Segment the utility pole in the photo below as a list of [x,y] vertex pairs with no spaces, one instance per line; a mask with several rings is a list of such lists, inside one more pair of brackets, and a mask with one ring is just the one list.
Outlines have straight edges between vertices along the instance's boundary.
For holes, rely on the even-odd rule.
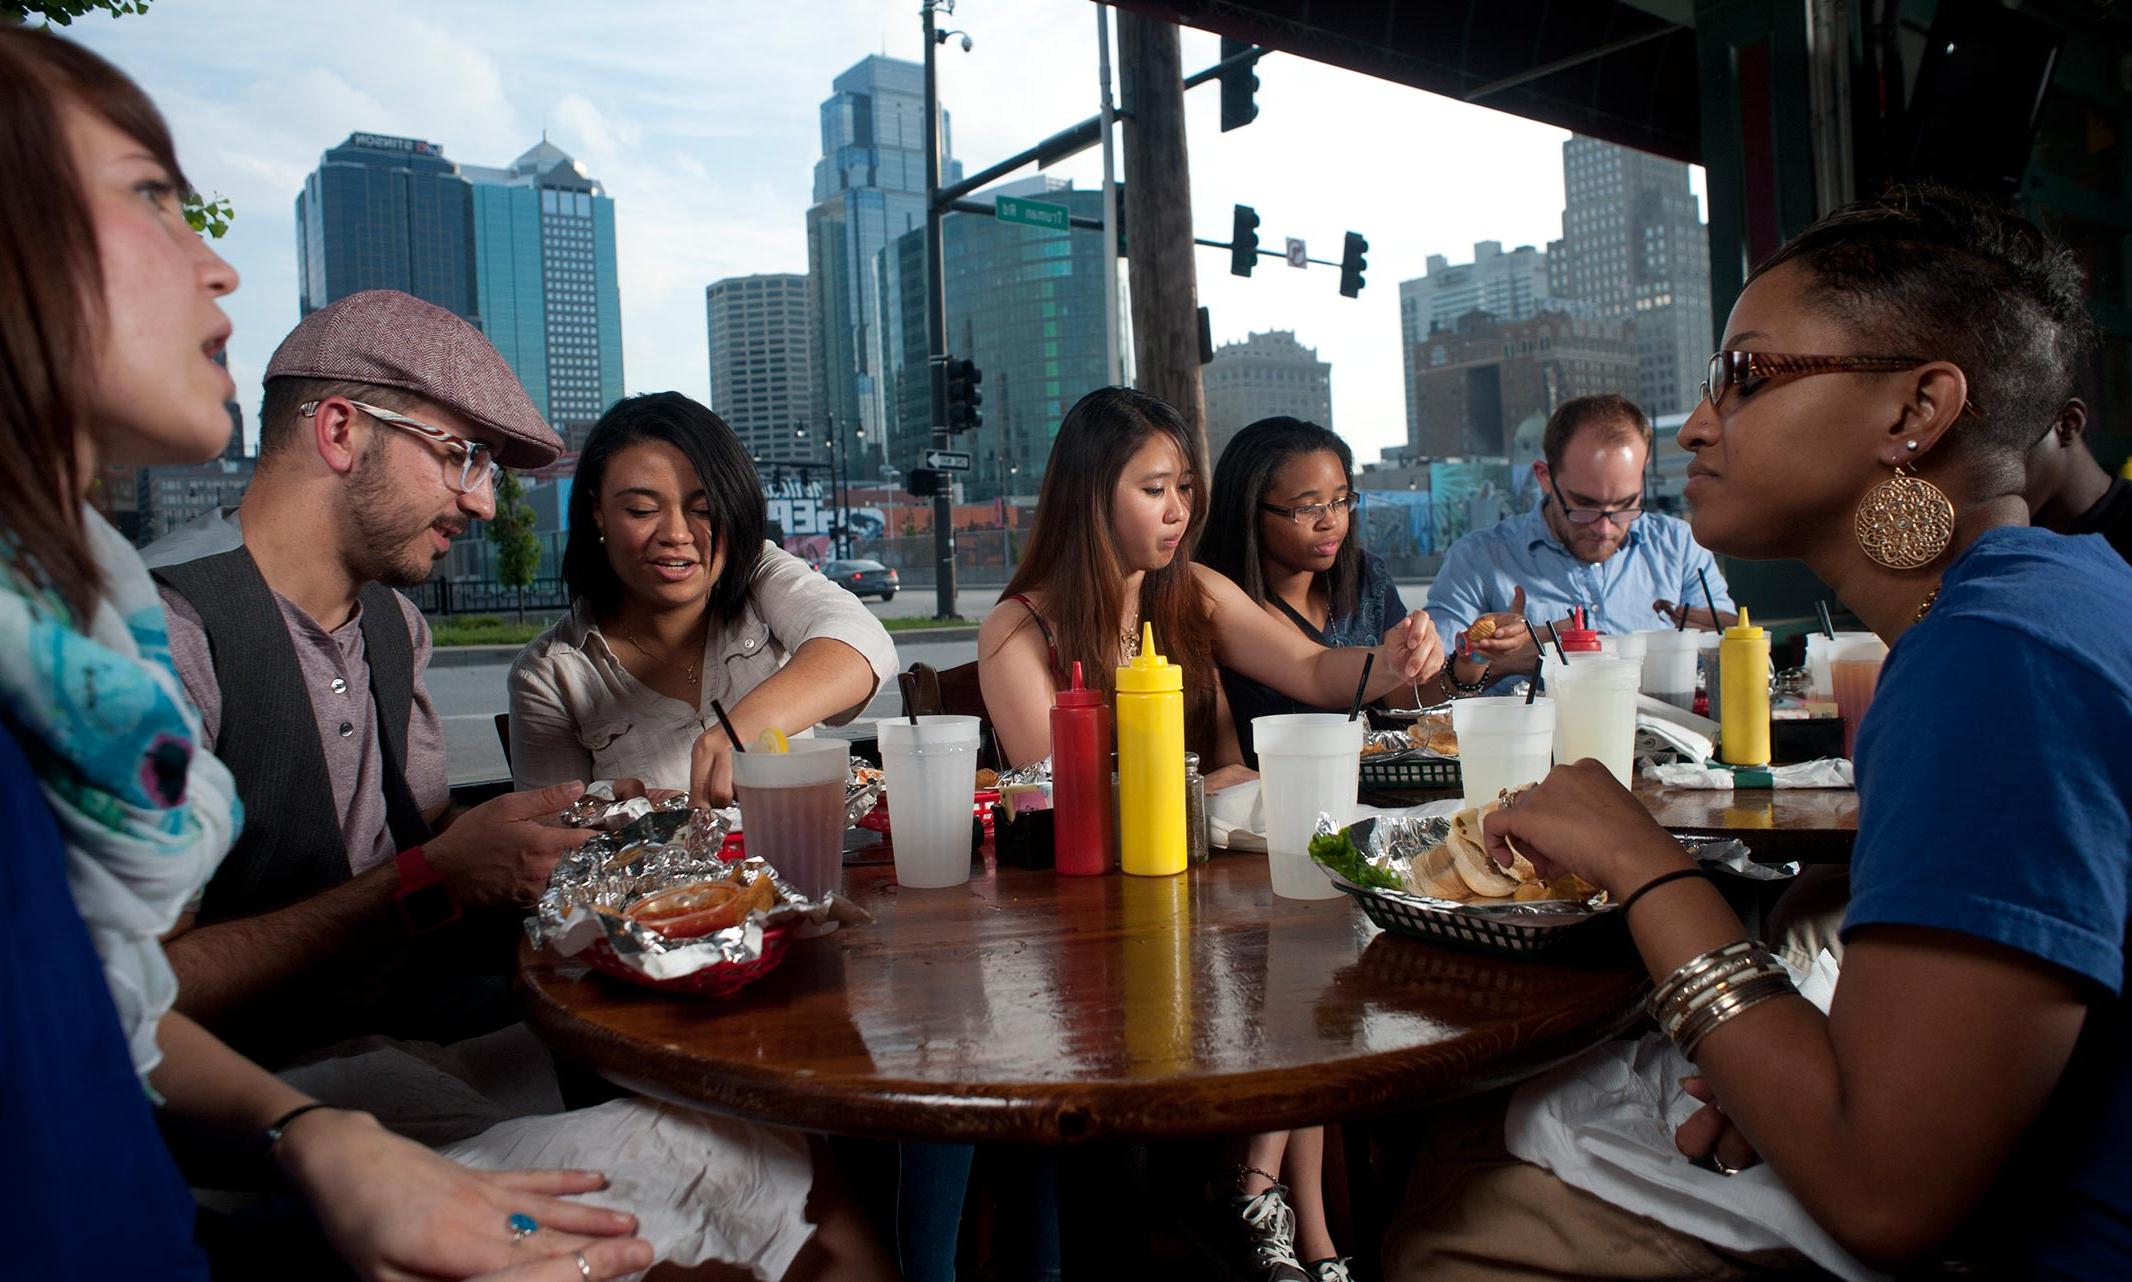
[[1107,4],[1097,3],[1096,12],[1099,53],[1099,116],[1102,141],[1102,222],[1106,243],[1103,249],[1106,382],[1115,386],[1122,381],[1119,345],[1118,246],[1118,214],[1114,146],[1115,108],[1112,85],[1111,48]]
[[1126,122],[1122,143],[1126,190],[1134,193],[1125,212],[1129,258],[1136,386],[1175,407],[1195,434],[1202,459],[1206,454],[1204,399],[1198,357],[1196,281],[1179,38],[1175,24],[1127,10],[1118,12],[1120,80]]
[[[953,444],[946,426],[946,396],[947,326],[944,263],[943,213],[940,201],[940,147],[936,52],[939,42],[936,32],[935,12],[940,0],[925,0],[921,7],[924,58],[923,71],[926,222],[928,371],[933,447],[947,450]],[[954,531],[952,524],[952,483],[934,496],[934,534],[936,561],[936,616],[943,619],[956,618],[957,598]]]

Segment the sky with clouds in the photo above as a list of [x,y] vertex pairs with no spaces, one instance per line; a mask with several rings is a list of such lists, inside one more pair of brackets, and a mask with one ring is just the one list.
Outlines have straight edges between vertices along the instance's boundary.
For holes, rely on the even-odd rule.
[[[237,221],[217,247],[242,273],[230,359],[251,428],[259,376],[276,343],[299,318],[293,200],[323,151],[357,130],[428,138],[459,162],[502,166],[546,134],[580,160],[615,200],[627,391],[675,390],[708,399],[704,286],[725,275],[806,270],[804,221],[819,144],[818,108],[836,74],[867,54],[920,57],[919,21],[913,0],[787,0],[769,5],[707,0],[596,5],[545,0],[364,0],[154,0],[147,15],[79,20],[67,33],[110,58],[145,87],[170,119],[188,175],[201,190],[230,198]],[[1366,287],[1358,300],[1339,297],[1337,268],[1294,269],[1265,258],[1252,279],[1229,276],[1225,250],[1199,250],[1199,288],[1218,344],[1271,328],[1291,329],[1333,365],[1334,424],[1365,459],[1404,439],[1397,281],[1422,274],[1430,253],[1465,262],[1476,240],[1542,245],[1560,234],[1563,131],[1294,57],[1278,54],[1261,62],[1258,120],[1223,135],[1213,85],[1187,93],[1192,196],[1198,234],[1226,241],[1232,203],[1256,207],[1264,246],[1301,235],[1316,257],[1337,258],[1343,232],[1355,229],[1371,241]],[[973,172],[1096,110],[1096,7],[1085,0],[962,0],[948,25],[972,33],[975,49],[942,48],[940,80],[957,156]],[[1182,47],[1188,72],[1217,60],[1217,37],[1186,29]],[[1092,149],[1050,171],[1086,187],[1100,182],[1099,152]]]

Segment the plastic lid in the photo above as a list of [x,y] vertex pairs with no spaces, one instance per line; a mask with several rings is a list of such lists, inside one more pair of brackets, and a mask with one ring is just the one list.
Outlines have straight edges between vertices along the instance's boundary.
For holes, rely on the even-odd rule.
[[1749,641],[1757,641],[1765,639],[1766,633],[1761,627],[1751,625],[1748,609],[1743,605],[1739,611],[1737,624],[1725,630],[1723,635],[1726,640]]
[[1563,652],[1596,652],[1602,649],[1599,639],[1600,633],[1586,625],[1586,616],[1582,606],[1572,610],[1573,626],[1557,631]]
[[1156,651],[1151,621],[1142,623],[1142,639],[1138,655],[1128,664],[1116,669],[1116,685],[1119,693],[1157,693],[1182,690],[1182,670]]
[[1084,686],[1082,664],[1077,660],[1072,663],[1072,683],[1071,688],[1055,692],[1054,702],[1057,707],[1079,708],[1104,706],[1106,693],[1099,689],[1091,689]]

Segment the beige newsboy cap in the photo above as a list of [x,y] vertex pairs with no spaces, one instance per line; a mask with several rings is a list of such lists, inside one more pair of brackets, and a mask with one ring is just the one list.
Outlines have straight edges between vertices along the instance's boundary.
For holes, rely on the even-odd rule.
[[562,439],[547,426],[517,377],[492,344],[475,327],[449,311],[399,291],[375,290],[351,294],[308,316],[285,338],[269,362],[265,378],[298,377],[365,383],[404,390],[452,410],[488,431],[497,461],[510,468],[541,467],[553,461],[565,448]]

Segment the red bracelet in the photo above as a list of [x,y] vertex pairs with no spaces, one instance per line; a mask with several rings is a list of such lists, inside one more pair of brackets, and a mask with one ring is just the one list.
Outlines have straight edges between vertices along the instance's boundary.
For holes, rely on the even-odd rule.
[[1630,894],[1621,903],[1620,911],[1624,917],[1639,899],[1652,890],[1667,883],[1686,878],[1695,877],[1712,880],[1709,870],[1699,867],[1690,867],[1675,870],[1662,874],[1648,881]]

